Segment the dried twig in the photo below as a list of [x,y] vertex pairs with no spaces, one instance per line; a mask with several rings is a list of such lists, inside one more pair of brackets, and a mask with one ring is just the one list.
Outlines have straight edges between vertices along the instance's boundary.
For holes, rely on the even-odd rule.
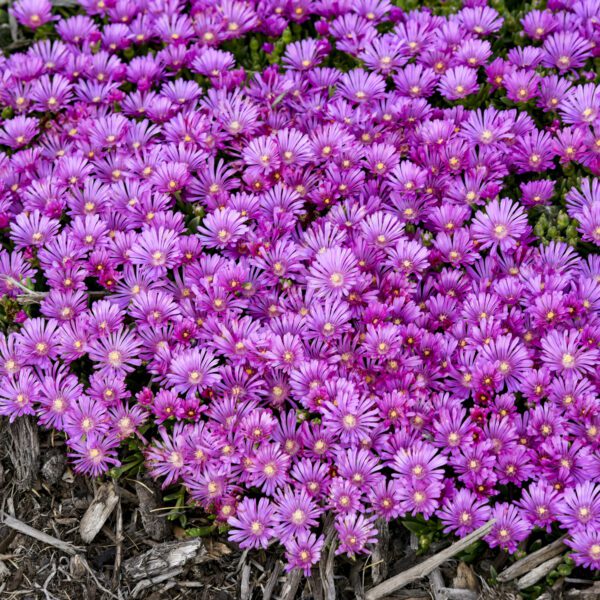
[[250,584],[251,565],[246,563],[242,568],[241,572],[240,581],[240,600],[250,600],[252,592],[252,588]]
[[[36,304],[42,302],[49,292],[43,291],[38,291],[30,289],[14,278],[10,276],[4,275],[3,278],[9,288],[16,287],[23,292],[23,293],[16,296],[17,301],[22,304]],[[87,295],[93,297],[105,297],[109,292],[101,290],[100,291],[93,290],[87,291]]]
[[283,585],[282,590],[280,596],[280,600],[292,600],[295,598],[300,582],[302,578],[302,571],[299,569],[295,569],[289,572]]
[[117,588],[119,584],[123,545],[123,514],[121,500],[119,496],[116,512],[115,537],[116,537],[115,558],[112,582],[113,588]]
[[0,516],[0,522],[8,527],[48,545],[52,546],[71,556],[75,556],[80,549],[79,549],[68,542],[65,542],[55,537],[42,532],[3,512]]
[[445,587],[443,578],[439,568],[435,568],[429,575],[429,580],[431,587],[432,593],[435,600],[447,600],[447,596],[444,592],[444,587]]
[[456,542],[449,547],[419,564],[385,581],[367,592],[366,596],[366,600],[377,600],[389,595],[412,582],[428,575],[435,569],[440,566],[452,557],[464,550],[491,531],[495,521],[493,519],[488,522],[464,538]]
[[516,562],[500,573],[497,578],[500,583],[508,582],[528,573],[533,569],[544,562],[562,553],[566,548],[564,541],[567,536],[562,536],[561,538]]
[[281,561],[277,560],[274,565],[271,573],[264,588],[263,595],[263,600],[270,600],[273,593],[278,580],[283,570],[283,566]]
[[551,559],[545,562],[533,569],[516,582],[519,589],[525,589],[533,585],[548,574],[563,561],[562,555]]
[[150,587],[167,580],[174,578],[183,572],[183,568],[176,568],[167,571],[157,576],[139,581],[132,591],[131,596],[135,598],[144,590]]

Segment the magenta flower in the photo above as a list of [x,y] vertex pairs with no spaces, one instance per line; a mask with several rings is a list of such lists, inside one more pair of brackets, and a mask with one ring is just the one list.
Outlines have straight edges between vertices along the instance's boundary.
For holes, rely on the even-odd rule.
[[286,543],[286,559],[287,561],[286,570],[289,571],[296,568],[302,569],[306,577],[310,576],[312,567],[320,561],[321,553],[325,541],[322,535],[318,537],[313,533],[302,532],[295,538],[290,539]]
[[578,531],[574,533],[571,539],[568,539],[564,542],[573,549],[571,555],[577,565],[583,566],[592,570],[597,570],[600,566],[600,535],[596,529]]
[[542,339],[542,358],[549,369],[560,374],[581,374],[592,371],[595,367],[599,352],[595,349],[590,349],[584,346],[581,342],[580,334],[574,330],[560,332],[556,331],[552,331]]
[[492,548],[498,546],[511,553],[515,552],[519,543],[527,537],[531,529],[531,525],[523,518],[517,508],[511,505],[505,504],[497,504],[492,511],[492,518],[496,520],[491,531],[485,538],[485,539]]
[[51,14],[52,6],[48,0],[18,0],[11,6],[10,11],[21,25],[28,27],[32,29],[36,29],[53,19]]
[[335,528],[338,534],[340,544],[336,550],[336,554],[345,553],[351,556],[358,554],[365,553],[367,550],[366,546],[376,541],[377,531],[374,526],[374,518],[365,516],[357,513],[351,513],[335,520]]
[[461,489],[453,497],[446,500],[440,512],[440,518],[445,527],[444,532],[455,532],[458,536],[463,537],[479,527],[489,520],[491,511],[489,506],[485,501],[480,499],[472,492],[466,489]]
[[481,248],[499,248],[504,251],[510,250],[516,247],[520,238],[527,234],[529,228],[524,210],[509,199],[503,199],[492,202],[487,206],[484,214],[480,213],[474,220],[472,227],[472,233],[475,240],[479,243]]
[[265,497],[257,501],[246,497],[238,506],[237,512],[237,516],[228,518],[228,523],[232,528],[229,534],[229,538],[233,541],[239,543],[241,548],[266,548],[269,542],[275,536],[275,531],[274,527],[277,522],[274,513],[273,505]]

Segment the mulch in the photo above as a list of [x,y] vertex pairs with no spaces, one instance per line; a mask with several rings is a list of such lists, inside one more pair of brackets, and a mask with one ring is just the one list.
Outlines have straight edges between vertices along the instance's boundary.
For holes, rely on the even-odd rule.
[[[38,430],[34,421],[24,418],[12,424],[0,421],[0,599],[5,600],[130,600],[196,599],[201,600],[343,600],[368,598],[371,588],[447,549],[448,542],[433,542],[426,553],[418,553],[418,538],[400,524],[380,525],[380,541],[371,555],[351,561],[326,553],[310,578],[284,570],[281,550],[273,546],[264,551],[242,551],[224,536],[190,537],[177,521],[169,521],[160,490],[151,480],[128,476],[102,482],[75,476],[66,460],[64,444],[56,435]],[[518,592],[516,579],[491,588],[484,582],[510,564],[507,554],[487,552],[472,565],[452,557],[435,570],[385,597],[390,599],[479,600],[531,599],[531,594]],[[537,596],[543,600],[566,598],[577,600],[600,600],[600,586],[592,581],[563,578]],[[201,511],[186,509],[187,529],[206,530],[209,522]]]

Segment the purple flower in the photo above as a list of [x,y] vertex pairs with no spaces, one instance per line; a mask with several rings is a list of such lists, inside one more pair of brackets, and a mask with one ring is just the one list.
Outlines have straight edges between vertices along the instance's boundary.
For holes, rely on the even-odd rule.
[[492,510],[492,517],[495,521],[491,531],[485,538],[485,539],[491,547],[499,547],[513,554],[517,549],[518,544],[526,538],[530,532],[531,526],[521,515],[519,511],[515,506],[502,503],[495,506]]
[[306,577],[310,576],[312,567],[320,561],[321,553],[325,541],[322,535],[318,537],[313,533],[301,532],[298,536],[287,541],[285,545],[286,549],[286,556],[287,564],[285,568],[288,572],[296,568],[302,569]]
[[237,516],[228,518],[228,523],[232,528],[229,534],[229,539],[240,544],[240,548],[266,548],[269,542],[275,536],[275,531],[274,527],[277,523],[272,503],[267,498],[262,498],[257,501],[249,498],[245,498],[239,503],[237,511]]
[[466,489],[460,489],[453,497],[446,500],[440,512],[440,518],[445,527],[444,532],[455,532],[458,536],[463,537],[475,530],[489,520],[490,516],[490,507],[485,501],[481,500],[472,492]]
[[581,343],[580,334],[574,330],[560,332],[556,331],[552,331],[542,339],[542,358],[544,362],[551,371],[566,374],[581,374],[592,371],[595,366],[598,355],[598,351],[594,349],[588,349]]
[[600,534],[597,530],[589,529],[575,532],[571,539],[565,540],[565,543],[573,549],[571,556],[577,565],[583,566],[592,570],[597,570],[600,566]]
[[342,517],[338,517],[335,522],[335,528],[337,532],[339,540],[339,546],[336,550],[336,554],[345,553],[351,556],[367,552],[366,546],[376,541],[377,531],[374,526],[374,517],[369,517],[356,513],[352,513]]
[[479,243],[481,248],[499,248],[504,251],[510,250],[516,247],[520,238],[527,234],[528,230],[526,215],[523,209],[508,199],[503,199],[491,203],[486,207],[485,214],[481,213],[475,218],[472,227],[472,233],[475,240]]
[[21,25],[28,27],[32,29],[36,29],[53,19],[51,14],[52,6],[48,0],[18,0],[11,6],[10,11]]

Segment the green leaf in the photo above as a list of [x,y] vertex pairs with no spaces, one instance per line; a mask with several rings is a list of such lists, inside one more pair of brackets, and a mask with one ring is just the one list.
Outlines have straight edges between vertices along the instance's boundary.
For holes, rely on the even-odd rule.
[[205,537],[213,533],[216,529],[216,525],[208,525],[201,527],[195,527],[187,529],[185,532],[188,537]]

